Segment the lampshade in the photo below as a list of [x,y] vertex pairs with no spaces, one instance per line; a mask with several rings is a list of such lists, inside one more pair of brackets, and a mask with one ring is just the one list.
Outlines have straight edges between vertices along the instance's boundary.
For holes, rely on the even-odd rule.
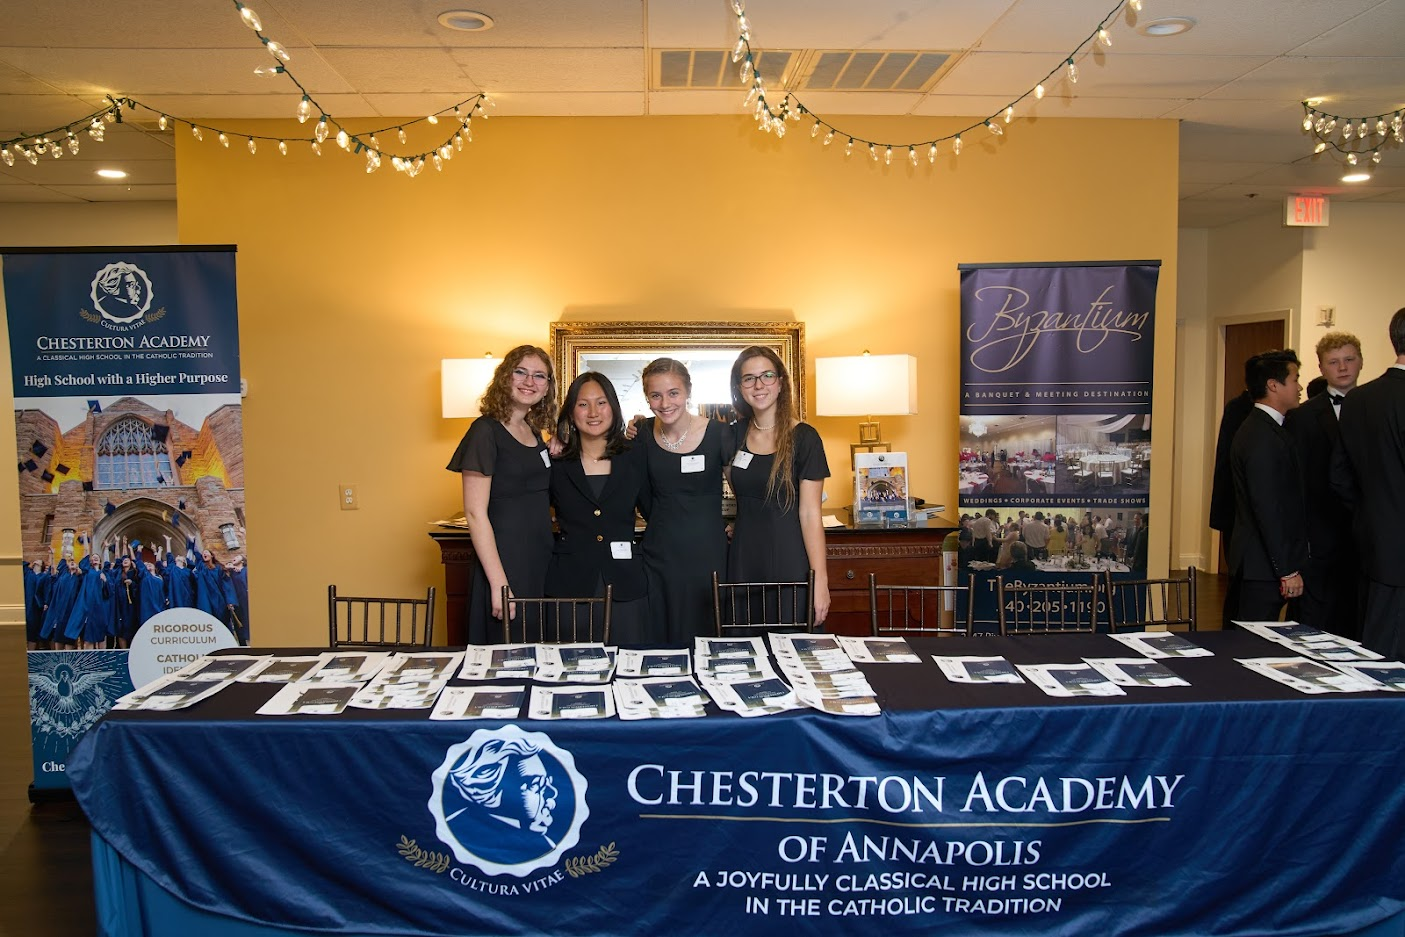
[[441,392],[442,414],[444,418],[476,417],[480,414],[479,405],[480,399],[491,382],[494,372],[502,360],[486,356],[479,358],[441,360]]
[[820,416],[860,416],[911,415],[917,413],[917,379],[916,358],[910,355],[866,355],[816,358],[816,413]]

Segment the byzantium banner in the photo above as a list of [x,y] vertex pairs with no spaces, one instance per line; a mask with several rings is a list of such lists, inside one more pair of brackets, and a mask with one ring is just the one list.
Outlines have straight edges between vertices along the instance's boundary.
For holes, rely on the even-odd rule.
[[31,654],[31,700],[37,787],[64,786],[63,761],[74,736],[108,709],[127,668],[106,652],[127,649],[145,622],[164,612],[139,642],[163,659],[163,671],[175,672],[202,645],[226,631],[247,644],[248,627],[241,399],[234,252],[232,248],[155,248],[6,251],[0,259],[12,358],[27,644]]
[[961,267],[960,506],[964,509],[997,509],[1002,517],[1020,510],[1082,522],[1087,514],[1119,517],[1124,523],[1135,512],[1145,512],[1150,487],[1155,309],[1159,262],[1065,264],[967,265]]

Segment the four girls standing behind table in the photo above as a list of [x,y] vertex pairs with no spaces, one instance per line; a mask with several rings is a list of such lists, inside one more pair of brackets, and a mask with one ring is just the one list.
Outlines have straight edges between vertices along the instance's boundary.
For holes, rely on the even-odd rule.
[[[469,642],[502,641],[500,589],[506,583],[515,595],[599,596],[612,585],[612,642],[678,645],[713,631],[711,574],[730,581],[801,581],[815,569],[815,621],[823,622],[829,605],[820,509],[823,480],[828,474],[822,444],[813,428],[794,419],[794,392],[782,362],[769,348],[746,348],[732,368],[732,397],[741,420],[736,428],[688,411],[692,379],[683,363],[663,357],[645,366],[641,383],[653,418],[643,422],[631,447],[627,442],[616,393],[606,376],[591,372],[580,375],[569,388],[557,428],[558,454],[553,460],[539,434],[554,413],[554,377],[548,356],[539,347],[519,346],[506,356],[482,401],[483,415],[471,425],[448,467],[462,473],[466,518],[479,560],[470,597]],[[729,553],[721,506],[723,471],[729,466],[739,511]],[[635,506],[648,521],[641,545],[632,544]],[[559,533],[553,545],[548,502],[555,506]]]

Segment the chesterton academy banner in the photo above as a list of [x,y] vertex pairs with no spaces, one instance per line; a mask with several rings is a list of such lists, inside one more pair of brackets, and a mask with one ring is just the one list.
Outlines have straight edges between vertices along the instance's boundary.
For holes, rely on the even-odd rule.
[[11,349],[36,788],[67,786],[63,763],[74,738],[108,709],[127,679],[124,650],[146,620],[171,608],[147,637],[172,672],[194,657],[187,645],[208,643],[211,632],[229,629],[247,644],[248,628],[240,378],[234,254],[233,248],[143,248],[8,250],[0,258]]
[[1340,744],[1386,714],[1395,701],[1301,701],[1244,708],[1242,719],[1209,718],[1223,731],[1197,731],[1182,705],[1142,705],[894,711],[877,720],[810,715],[734,721],[680,719],[678,724],[585,720],[534,727],[367,718],[332,727],[284,716],[259,722],[257,736],[178,726],[100,724],[73,754],[74,785],[101,841],[184,904],[230,918],[328,933],[601,935],[606,934],[1260,934],[1282,925],[1296,933],[1346,933],[1404,908],[1399,730],[1377,740],[1367,769],[1345,784]]
[[1147,509],[1150,476],[1155,302],[1160,262],[961,266],[960,507],[1064,514],[1081,520],[1086,512],[1127,515]]

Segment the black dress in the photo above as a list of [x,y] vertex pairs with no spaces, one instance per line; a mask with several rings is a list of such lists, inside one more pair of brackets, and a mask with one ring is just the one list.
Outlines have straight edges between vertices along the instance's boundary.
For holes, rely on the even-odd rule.
[[[474,471],[492,478],[487,511],[503,570],[514,595],[533,597],[544,595],[546,570],[552,551],[552,525],[549,501],[550,465],[545,445],[536,433],[536,446],[523,446],[498,420],[482,415],[471,424],[446,468],[454,472]],[[472,644],[502,643],[503,637],[501,621],[492,617],[492,601],[488,581],[480,565],[475,565],[469,603],[468,641]]]
[[639,435],[645,450],[649,484],[647,525],[642,542],[652,621],[650,640],[666,647],[691,646],[695,636],[715,633],[711,585],[713,571],[723,576],[726,566],[726,538],[721,506],[723,466],[735,447],[732,427],[710,419],[698,448],[689,453],[674,453],[663,448],[655,441],[652,418],[642,426]]
[[[776,456],[754,454],[744,469],[732,462],[730,481],[737,500],[737,512],[727,566],[727,582],[794,582],[806,580],[810,567],[801,530],[798,508],[802,480],[823,480],[830,475],[821,438],[814,428],[803,422],[795,427],[792,473],[795,495],[788,508],[783,508],[774,496],[767,498],[767,484]],[[741,451],[746,451],[747,421],[741,421],[735,426]]]

